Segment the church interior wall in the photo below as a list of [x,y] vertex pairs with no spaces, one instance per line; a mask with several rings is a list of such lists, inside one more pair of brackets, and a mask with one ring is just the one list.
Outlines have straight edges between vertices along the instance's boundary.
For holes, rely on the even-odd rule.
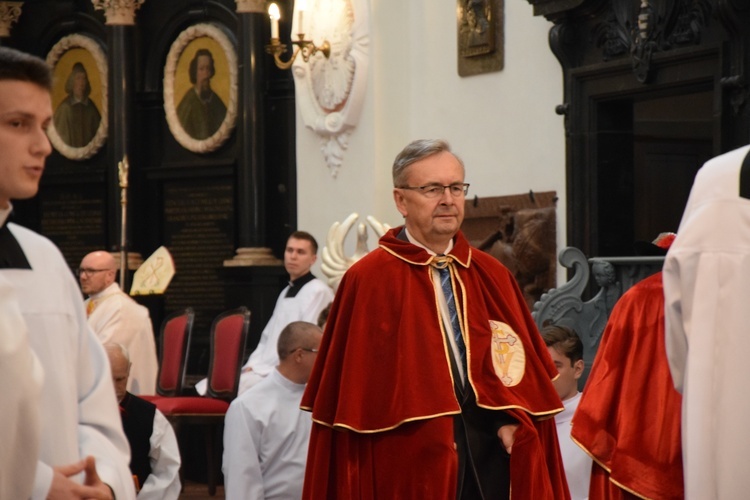
[[[509,1],[504,6],[505,66],[501,71],[461,78],[457,71],[456,15],[455,8],[438,8],[427,0],[404,3],[397,0],[373,0],[370,4],[370,63],[366,94],[361,119],[351,135],[342,166],[336,178],[331,177],[321,152],[319,137],[305,125],[298,110],[297,119],[298,225],[324,240],[331,224],[357,211],[361,219],[369,214],[392,226],[401,224],[401,218],[393,204],[390,168],[394,157],[410,140],[421,138],[445,138],[467,166],[467,182],[472,184],[469,198],[509,195],[537,191],[555,191],[559,198],[557,209],[557,244],[559,249],[565,245],[565,151],[563,119],[553,111],[562,98],[562,72],[546,41],[552,23],[534,15],[529,3]],[[369,248],[375,246],[376,238],[370,233]]]

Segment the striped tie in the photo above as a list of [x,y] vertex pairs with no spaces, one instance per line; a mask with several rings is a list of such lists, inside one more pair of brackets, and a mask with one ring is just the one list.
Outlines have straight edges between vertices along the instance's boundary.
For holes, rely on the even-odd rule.
[[447,304],[455,341],[464,371],[466,371],[466,349],[458,319],[456,305],[451,283],[450,270],[447,267],[438,269],[440,275],[441,287]]

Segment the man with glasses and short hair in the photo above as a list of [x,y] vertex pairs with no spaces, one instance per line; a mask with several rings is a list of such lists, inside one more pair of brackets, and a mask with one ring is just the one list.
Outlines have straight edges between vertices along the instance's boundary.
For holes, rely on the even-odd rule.
[[511,488],[514,498],[569,499],[552,416],[564,409],[551,381],[558,373],[537,330],[513,275],[496,259],[472,247],[460,231],[467,188],[464,165],[443,140],[414,140],[397,156],[393,166],[394,201],[406,224],[391,230],[381,238],[378,247],[352,266],[342,279],[327,322],[325,336],[301,405],[312,412],[313,424],[303,498],[444,499],[509,498]]
[[110,253],[105,251],[94,251],[84,257],[77,272],[82,290],[88,297],[84,302],[89,324],[102,343],[118,343],[128,350],[132,364],[127,389],[130,393],[137,395],[155,395],[158,362],[153,328],[148,309],[138,303],[120,289],[115,280],[117,273],[116,261]]
[[230,500],[297,499],[301,496],[311,423],[309,414],[299,409],[301,397],[315,361],[322,336],[322,330],[312,323],[297,321],[289,324],[281,331],[277,345],[279,363],[269,375],[239,396],[232,403],[225,418],[223,469],[226,499]]

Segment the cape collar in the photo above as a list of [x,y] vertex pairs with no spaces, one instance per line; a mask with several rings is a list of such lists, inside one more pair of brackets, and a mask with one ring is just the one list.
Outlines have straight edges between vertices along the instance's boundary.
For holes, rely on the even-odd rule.
[[453,247],[446,256],[436,256],[432,255],[424,249],[409,242],[399,237],[403,226],[390,229],[379,241],[379,246],[386,251],[400,259],[415,265],[431,265],[434,261],[443,260],[447,257],[452,261],[465,268],[470,267],[472,249],[468,242],[460,231],[454,236]]

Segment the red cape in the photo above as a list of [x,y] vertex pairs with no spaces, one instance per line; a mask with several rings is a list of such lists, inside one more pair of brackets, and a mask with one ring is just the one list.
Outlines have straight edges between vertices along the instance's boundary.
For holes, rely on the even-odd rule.
[[[331,310],[318,357],[302,400],[302,407],[312,411],[313,422],[304,498],[450,498],[455,495],[456,457],[451,416],[460,412],[450,366],[450,347],[443,332],[429,266],[432,257],[421,248],[396,238],[401,228],[392,229],[380,240],[380,246],[349,269],[341,282]],[[511,488],[514,498],[568,498],[553,418],[549,418],[563,408],[550,379],[558,375],[512,274],[494,258],[471,247],[460,232],[450,253],[460,320],[465,324],[469,379],[479,407],[504,410],[521,422],[511,456]]]
[[628,492],[644,498],[684,499],[681,444],[681,396],[674,388],[668,366],[664,342],[664,302],[662,276],[661,271],[635,285],[622,296],[612,311],[579,405],[572,421],[571,437],[595,459],[589,500],[631,498]]

